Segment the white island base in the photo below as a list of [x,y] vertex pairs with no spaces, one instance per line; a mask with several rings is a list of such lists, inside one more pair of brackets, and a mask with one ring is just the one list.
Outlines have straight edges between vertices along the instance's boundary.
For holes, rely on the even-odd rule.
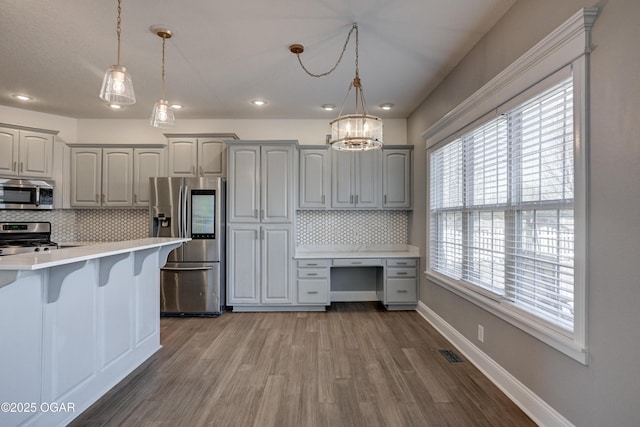
[[67,424],[160,349],[159,312],[160,267],[165,264],[169,252],[189,239],[150,238],[123,242],[114,242],[59,250],[48,253],[22,254],[0,258],[0,339],[2,343],[0,354],[0,402],[3,406],[0,415],[0,426],[54,426]]

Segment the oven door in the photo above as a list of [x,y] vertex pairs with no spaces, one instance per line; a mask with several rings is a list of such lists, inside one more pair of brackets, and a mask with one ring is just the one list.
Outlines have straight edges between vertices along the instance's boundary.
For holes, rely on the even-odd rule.
[[161,293],[160,310],[162,315],[202,315],[221,314],[225,300],[224,291],[221,287],[220,262],[212,263],[167,263],[161,270]]

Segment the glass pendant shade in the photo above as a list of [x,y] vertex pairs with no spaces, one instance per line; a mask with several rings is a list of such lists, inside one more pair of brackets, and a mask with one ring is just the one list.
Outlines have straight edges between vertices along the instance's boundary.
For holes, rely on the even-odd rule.
[[136,100],[132,80],[125,67],[117,65],[112,65],[106,72],[103,81],[99,96],[101,99],[110,104],[119,105],[128,105],[135,104]]
[[160,128],[164,128],[171,127],[175,126],[175,119],[173,109],[170,108],[168,103],[165,99],[160,99],[154,106],[150,122],[152,126]]
[[343,115],[330,122],[331,130],[331,139],[330,143],[333,149],[344,151],[359,151],[374,150],[382,148],[383,144],[383,120],[377,117],[364,114]]

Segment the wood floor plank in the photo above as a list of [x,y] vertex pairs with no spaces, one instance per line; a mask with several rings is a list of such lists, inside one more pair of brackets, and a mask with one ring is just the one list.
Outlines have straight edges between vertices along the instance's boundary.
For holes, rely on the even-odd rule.
[[536,425],[469,362],[450,364],[437,350],[454,348],[415,312],[387,312],[379,303],[335,303],[324,313],[226,313],[217,318],[161,318],[162,349],[70,424],[74,426],[273,426],[284,427],[467,426],[531,426]]

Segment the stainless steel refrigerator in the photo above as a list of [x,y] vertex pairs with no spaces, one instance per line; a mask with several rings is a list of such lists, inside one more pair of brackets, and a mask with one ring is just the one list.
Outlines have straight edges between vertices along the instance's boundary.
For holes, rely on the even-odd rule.
[[166,315],[218,315],[224,311],[226,302],[225,295],[225,182],[224,178],[151,177],[150,182],[150,237],[187,237],[192,239],[170,253],[166,264],[161,270],[161,314]]

